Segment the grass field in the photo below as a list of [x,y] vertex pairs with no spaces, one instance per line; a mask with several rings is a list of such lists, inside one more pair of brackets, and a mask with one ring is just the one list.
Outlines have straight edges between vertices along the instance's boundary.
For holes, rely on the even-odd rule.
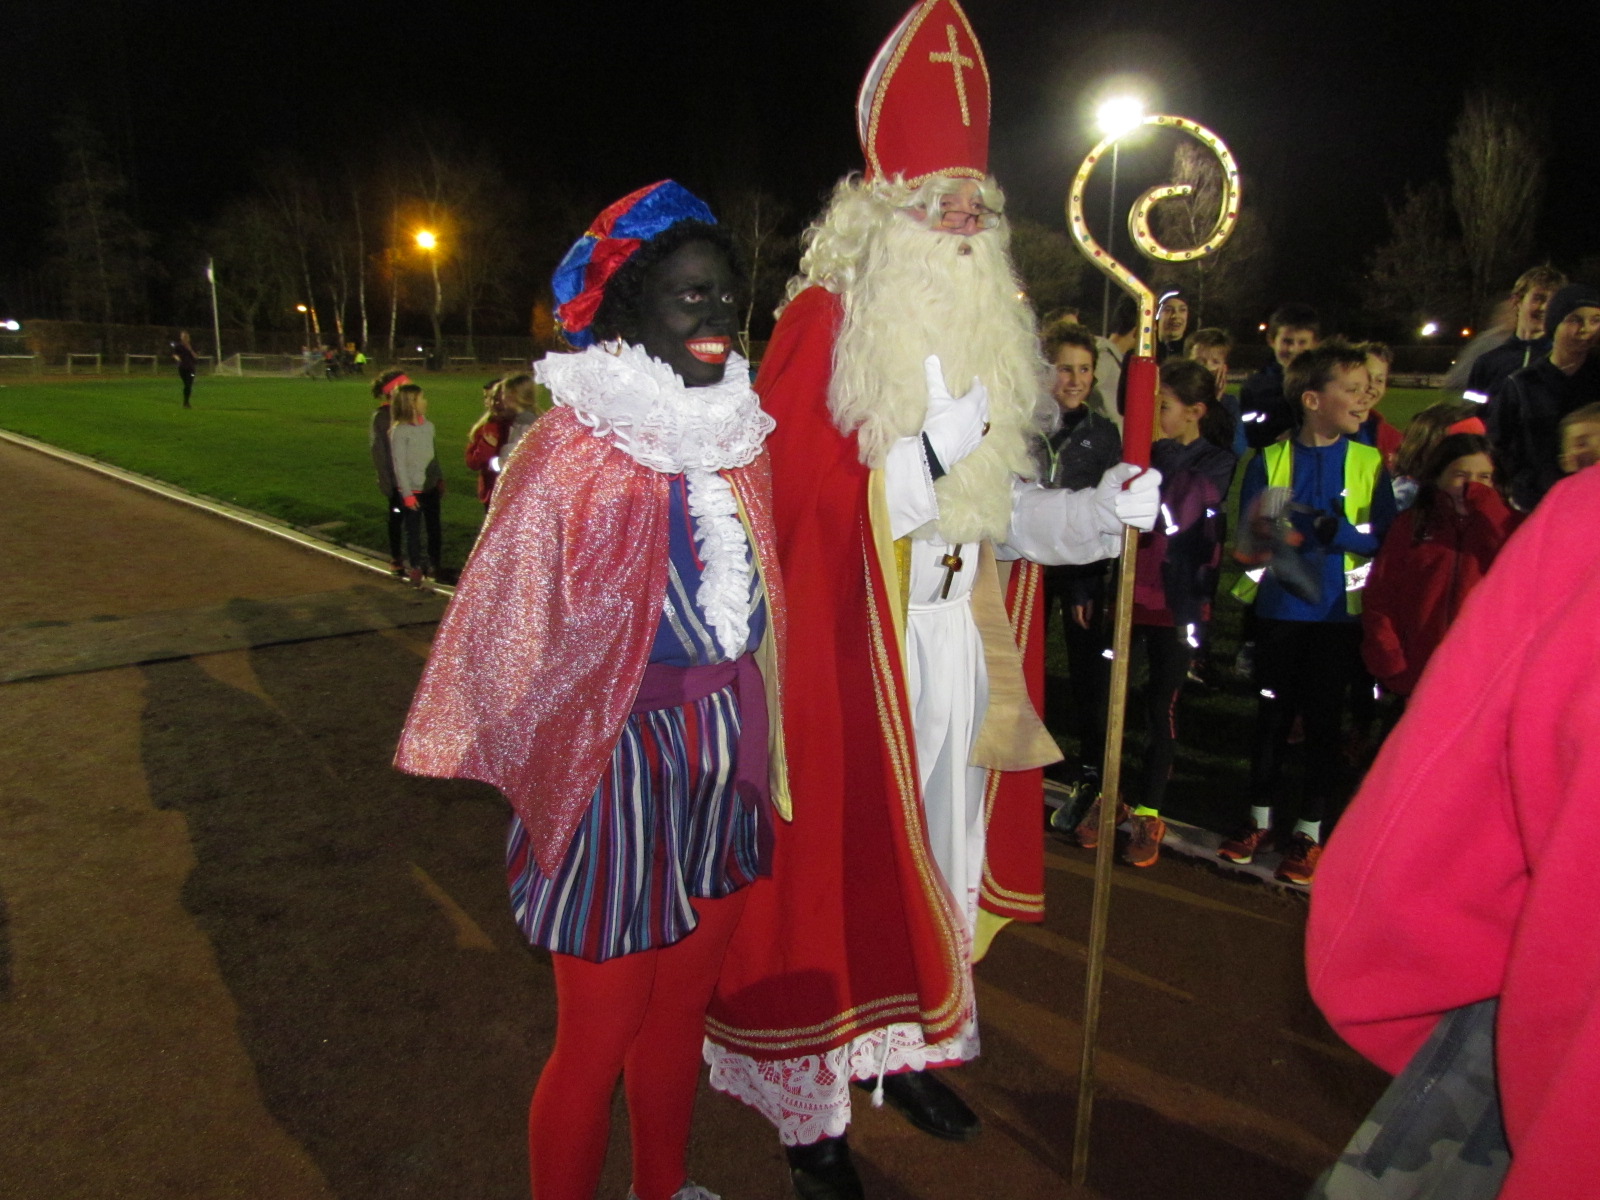
[[[367,430],[373,403],[366,381],[202,378],[196,384],[193,409],[184,411],[177,379],[80,378],[38,381],[0,381],[0,426],[17,432],[279,518],[337,541],[367,547],[386,557],[385,509],[370,462]],[[1249,685],[1219,675],[1221,687],[1187,694],[1180,717],[1180,746],[1166,810],[1173,815],[1211,828],[1227,828],[1242,815],[1255,700]],[[473,477],[462,461],[467,432],[481,413],[481,384],[493,371],[419,376],[437,432],[438,455],[448,488],[442,509],[445,566],[459,568],[470,550],[482,517]],[[1212,660],[1231,664],[1237,644],[1241,606],[1225,598],[1219,602],[1211,631]],[[1401,427],[1438,396],[1432,390],[1391,390],[1382,408],[1389,421]],[[1052,633],[1048,660],[1056,672],[1066,673],[1058,630]],[[1137,749],[1142,733],[1136,714],[1130,718],[1130,743]]]
[[[177,378],[6,382],[0,388],[0,427],[313,529],[331,539],[366,547],[386,556],[385,509],[369,456],[370,381],[347,380],[202,378],[196,382],[192,409],[183,410]],[[465,436],[482,411],[481,385],[493,372],[486,367],[480,375],[421,375],[447,488],[442,507],[445,566],[460,567],[470,549],[482,516],[474,476],[464,465]]]

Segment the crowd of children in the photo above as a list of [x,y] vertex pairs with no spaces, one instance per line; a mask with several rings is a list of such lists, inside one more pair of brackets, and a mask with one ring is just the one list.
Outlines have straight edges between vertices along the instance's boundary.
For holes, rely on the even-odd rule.
[[[1519,278],[1507,304],[1514,320],[1475,362],[1458,367],[1469,388],[1418,413],[1400,429],[1380,412],[1395,355],[1383,343],[1325,339],[1319,313],[1302,303],[1278,307],[1265,328],[1272,358],[1233,395],[1227,382],[1231,335],[1210,327],[1184,335],[1191,309],[1180,292],[1162,296],[1157,313],[1160,417],[1151,461],[1161,472],[1162,519],[1142,538],[1135,566],[1135,670],[1142,665],[1145,744],[1142,763],[1116,801],[1130,834],[1123,860],[1138,867],[1156,862],[1166,829],[1159,813],[1172,768],[1183,684],[1204,681],[1206,630],[1227,542],[1244,570],[1232,595],[1244,603],[1236,671],[1251,682],[1256,706],[1247,802],[1218,856],[1240,865],[1276,848],[1278,880],[1308,886],[1314,879],[1328,820],[1350,782],[1348,765],[1369,759],[1378,727],[1378,695],[1397,714],[1464,604],[1516,527],[1559,478],[1600,462],[1600,292],[1540,266]],[[1076,756],[1056,772],[1071,801],[1051,821],[1088,849],[1098,842],[1110,565],[1047,572],[1048,614],[1060,605],[1072,687],[1051,697],[1071,711],[1050,714]],[[1039,475],[1051,486],[1072,487],[1118,455],[1122,387],[1104,377],[1109,364],[1118,377],[1133,340],[1125,309],[1108,338],[1096,338],[1073,322],[1048,327],[1044,339],[1063,425],[1040,449]],[[1235,537],[1225,527],[1229,489],[1236,467],[1243,466]],[[1291,746],[1298,746],[1301,780],[1290,785]]]

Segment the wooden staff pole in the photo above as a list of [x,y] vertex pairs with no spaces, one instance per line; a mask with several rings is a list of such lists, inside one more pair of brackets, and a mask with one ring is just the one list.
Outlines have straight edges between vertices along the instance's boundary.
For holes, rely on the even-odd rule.
[[[1096,1055],[1110,905],[1115,833],[1121,790],[1121,766],[1130,660],[1133,600],[1138,532],[1126,526],[1122,535],[1112,645],[1098,833],[1088,947],[1079,1077],[1070,1180],[1076,1189],[1086,1184],[1096,1071]],[[1066,202],[1069,231],[1089,261],[1136,299],[1139,306],[1136,353],[1127,359],[1123,443],[1124,461],[1148,468],[1155,421],[1159,376],[1152,356],[1155,342],[1155,295],[1150,288],[1103,250],[1090,235],[1083,217],[1084,190],[1093,168],[1123,134],[1115,134],[1099,143],[1081,164]],[[1192,261],[1221,248],[1238,220],[1238,169],[1225,145],[1208,130],[1182,118],[1158,115],[1146,117],[1142,124],[1173,127],[1194,136],[1217,154],[1222,167],[1221,210],[1216,227],[1201,246],[1174,252],[1159,244],[1149,228],[1149,213],[1156,201],[1190,194],[1189,185],[1158,186],[1141,195],[1130,212],[1129,229],[1134,242],[1147,257],[1176,262]]]

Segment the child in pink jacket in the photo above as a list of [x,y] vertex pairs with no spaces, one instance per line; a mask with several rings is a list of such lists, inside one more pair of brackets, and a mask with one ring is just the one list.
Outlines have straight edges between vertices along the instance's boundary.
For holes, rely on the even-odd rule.
[[1589,854],[1600,839],[1600,741],[1600,547],[1593,530],[1600,507],[1600,471],[1559,482],[1509,542],[1439,648],[1411,703],[1327,846],[1318,871],[1308,933],[1308,975],[1313,996],[1341,1037],[1381,1067],[1397,1074],[1422,1044],[1444,1012],[1497,995],[1497,1079],[1512,1159],[1501,1200],[1589,1200],[1600,1188],[1600,911],[1600,877]]

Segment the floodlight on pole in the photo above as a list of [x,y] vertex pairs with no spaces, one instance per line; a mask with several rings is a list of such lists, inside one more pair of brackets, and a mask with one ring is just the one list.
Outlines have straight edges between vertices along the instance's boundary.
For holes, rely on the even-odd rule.
[[1134,96],[1123,95],[1109,98],[1101,103],[1096,110],[1096,124],[1103,138],[1117,138],[1143,123],[1145,115],[1145,106],[1143,100]]
[[416,232],[415,238],[416,244],[428,253],[434,284],[435,298],[431,316],[434,336],[434,355],[436,367],[443,367],[443,353],[441,324],[442,308],[442,289],[438,267],[438,241],[435,234],[427,229]]
[[[1121,95],[1106,99],[1097,108],[1096,123],[1103,139],[1112,139],[1112,168],[1109,199],[1110,219],[1105,250],[1108,255],[1115,253],[1116,197],[1120,146],[1115,140],[1144,123],[1145,111],[1144,102],[1136,96]],[[1109,337],[1111,280],[1109,276],[1104,280],[1102,308],[1102,337]]]
[[1436,322],[1430,321],[1422,326],[1420,333],[1422,337],[1431,337],[1438,333],[1439,327]]

